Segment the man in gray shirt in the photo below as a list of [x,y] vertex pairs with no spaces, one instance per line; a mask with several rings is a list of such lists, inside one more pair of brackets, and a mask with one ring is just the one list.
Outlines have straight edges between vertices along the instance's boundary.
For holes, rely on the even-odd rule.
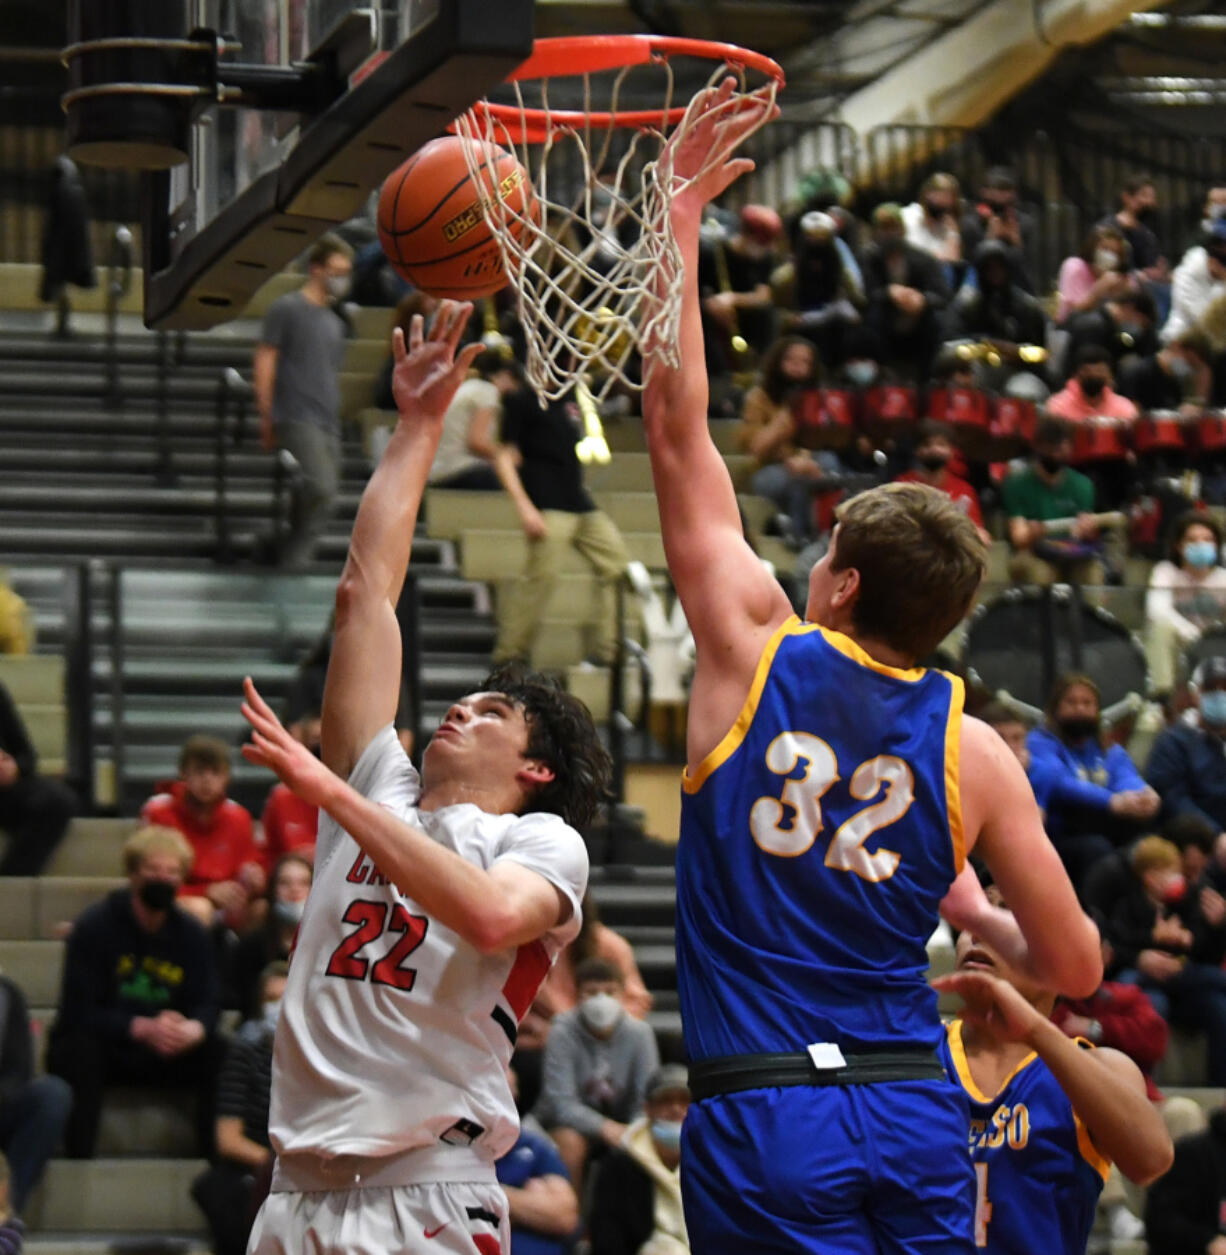
[[580,962],[575,974],[578,1005],[553,1019],[545,1046],[541,1094],[533,1113],[553,1139],[577,1189],[581,1191],[584,1168],[590,1153],[598,1148],[619,1145],[630,1122],[642,1113],[649,1078],[659,1065],[658,1047],[650,1026],[631,1017],[621,1005],[622,976],[613,965],[598,957]]
[[327,233],[313,247],[307,257],[308,277],[301,289],[277,299],[268,310],[254,359],[254,384],[259,411],[261,442],[266,449],[281,448],[291,453],[301,468],[302,484],[294,506],[293,531],[280,557],[284,565],[297,569],[310,562],[318,538],[330,518],[339,484],[341,449],[339,422],[339,372],[345,349],[346,327],[332,306],[348,293],[352,266],[352,249],[336,236]]

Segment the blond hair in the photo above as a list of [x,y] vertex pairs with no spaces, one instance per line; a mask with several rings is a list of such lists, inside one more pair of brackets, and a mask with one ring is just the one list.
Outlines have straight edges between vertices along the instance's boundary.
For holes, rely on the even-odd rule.
[[1177,869],[1182,866],[1180,851],[1174,843],[1160,836],[1152,835],[1139,840],[1132,851],[1131,864],[1134,871],[1139,877],[1152,870]]
[[194,857],[192,848],[185,838],[176,829],[165,826],[149,825],[136,830],[125,840],[122,850],[123,867],[126,874],[131,874],[138,870],[146,858],[153,855],[169,855],[178,859],[184,877],[190,872]]
[[850,613],[857,635],[884,643],[914,661],[926,657],[967,613],[986,571],[987,550],[970,518],[947,494],[923,484],[891,483],[863,493],[837,507],[838,530],[831,568],[835,572],[854,568],[859,574],[859,591]]

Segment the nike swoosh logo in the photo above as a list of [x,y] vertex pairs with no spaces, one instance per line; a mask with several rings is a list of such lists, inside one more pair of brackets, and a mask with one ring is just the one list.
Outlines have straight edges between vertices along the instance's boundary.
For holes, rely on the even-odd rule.
[[445,1223],[432,1230],[428,1229],[423,1230],[424,1236],[427,1239],[431,1239],[437,1236],[450,1222],[445,1222]]

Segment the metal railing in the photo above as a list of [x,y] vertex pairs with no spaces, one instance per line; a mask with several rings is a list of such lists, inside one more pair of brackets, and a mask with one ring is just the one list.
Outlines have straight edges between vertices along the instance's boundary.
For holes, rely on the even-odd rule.
[[[230,533],[227,500],[229,472],[228,449],[231,442],[236,448],[242,441],[245,429],[247,407],[252,394],[252,388],[233,367],[227,367],[221,373],[216,395],[214,446],[214,503],[215,555],[218,562],[229,563],[235,560]],[[233,433],[227,433],[227,421],[233,413],[234,419]],[[281,466],[278,459],[277,468],[279,482]]]
[[121,402],[118,339],[117,329],[119,304],[130,288],[133,258],[132,253],[132,235],[127,227],[122,225],[115,228],[111,238],[107,264],[105,323],[105,341],[106,398],[109,405],[118,406]]

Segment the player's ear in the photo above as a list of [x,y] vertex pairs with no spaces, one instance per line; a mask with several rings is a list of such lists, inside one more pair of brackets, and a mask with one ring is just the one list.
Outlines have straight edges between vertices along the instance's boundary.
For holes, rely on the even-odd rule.
[[516,774],[516,780],[524,787],[528,789],[539,789],[553,782],[556,778],[556,774],[552,767],[543,759],[535,758],[524,758]]
[[847,609],[852,605],[858,596],[860,583],[859,571],[853,567],[847,567],[835,573],[834,586],[831,596],[831,603],[834,608],[841,609]]

